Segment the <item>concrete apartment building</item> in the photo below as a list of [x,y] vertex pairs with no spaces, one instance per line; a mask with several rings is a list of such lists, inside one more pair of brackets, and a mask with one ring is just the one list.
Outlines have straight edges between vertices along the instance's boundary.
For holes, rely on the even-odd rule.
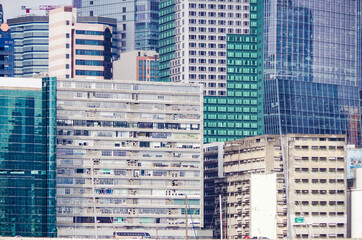
[[100,17],[78,17],[76,13],[76,9],[70,6],[64,6],[59,8],[51,10],[49,14],[49,73],[58,78],[77,78],[94,77],[100,79],[112,79],[112,55],[116,56],[116,44],[112,38],[113,32],[116,32],[116,19]]
[[132,51],[121,53],[119,59],[113,63],[113,78],[119,80],[125,80],[146,81],[150,81],[152,82],[159,81],[159,68],[158,53],[155,51],[145,51],[140,50],[136,51]]
[[200,236],[203,225],[203,161],[202,90],[200,86],[181,84],[130,82],[111,80],[99,80],[61,79],[58,82],[57,113],[57,224],[59,237],[91,238],[113,238],[113,233],[117,231],[117,236],[127,236],[127,234],[139,234],[156,238],[185,238],[185,199],[187,195],[188,211],[188,234],[190,238],[194,236],[193,225]]
[[[225,154],[224,173],[226,177],[227,193],[227,215],[228,237],[233,238],[241,238],[249,236],[267,237],[273,239],[281,239],[288,236],[295,238],[345,238],[347,231],[346,163],[345,159],[346,139],[345,135],[320,135],[290,134],[281,137],[277,135],[266,135],[238,140],[225,143]],[[283,179],[287,179],[288,184],[286,186]],[[283,164],[283,154],[286,159]],[[285,173],[283,169],[289,169]]]

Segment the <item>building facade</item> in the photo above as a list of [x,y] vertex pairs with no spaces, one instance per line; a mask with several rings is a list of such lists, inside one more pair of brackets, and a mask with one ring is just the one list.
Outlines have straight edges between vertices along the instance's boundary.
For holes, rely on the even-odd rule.
[[[14,75],[14,41],[11,37],[9,27],[6,23],[1,23],[0,30],[0,77],[13,77]],[[2,11],[2,8],[0,8],[0,11]]]
[[56,237],[56,178],[55,136],[56,122],[56,80],[51,78],[44,79],[0,78],[0,103],[1,109],[0,136],[0,186],[0,236],[49,237]]
[[113,63],[114,69],[114,79],[121,80],[151,81],[152,82],[159,81],[159,68],[158,53],[154,51],[143,51],[133,51],[122,53],[121,54],[119,59]]
[[57,225],[60,237],[113,238],[113,233],[124,236],[135,234],[161,238],[184,238],[186,221],[185,202],[187,196],[188,210],[188,235],[193,238],[192,226],[198,231],[203,225],[203,192],[202,91],[199,86],[181,84],[128,82],[121,81],[66,79],[58,80],[57,133]]
[[137,2],[128,0],[124,1],[118,0],[114,1],[108,0],[95,0],[91,1],[85,0],[73,0],[73,4],[77,9],[79,16],[100,16],[113,18],[117,19],[118,25],[118,54],[125,51],[142,50],[158,50],[158,8],[159,0],[152,0],[148,1],[142,0]]
[[[76,14],[76,9],[69,6],[64,6],[50,11],[49,18],[49,23],[50,29],[49,34],[50,38],[49,45],[49,73],[53,76],[60,78],[83,78],[88,76],[103,79],[112,79],[113,75],[112,68],[112,61],[113,41],[112,37],[113,29],[116,25],[116,20],[112,19],[95,17],[84,17],[79,19]],[[114,54],[116,54],[116,49],[114,48]]]
[[263,34],[261,30],[263,26],[263,1],[255,0],[239,0],[223,2],[191,0],[184,2],[178,2],[165,0],[160,2],[160,80],[175,82],[196,82],[204,85],[204,129],[205,143],[209,142],[224,141],[239,139],[243,137],[263,134],[263,97],[262,93],[263,87],[263,53],[262,44]]
[[49,38],[49,21],[48,16],[25,16],[9,19],[7,22],[10,27],[11,32],[11,36],[14,40],[14,77],[32,77],[39,74],[48,72],[48,66],[49,54],[48,50]]
[[241,238],[245,236],[256,237],[266,237],[272,239],[282,239],[288,236],[293,238],[345,238],[347,233],[347,206],[346,163],[346,135],[317,135],[289,134],[284,136],[272,135],[266,135],[228,142],[224,146],[225,157],[224,173],[226,177],[227,195],[227,218],[228,234],[230,238]]
[[356,58],[360,47],[357,42],[360,26],[360,1],[334,1],[331,5],[329,1],[317,0],[288,1],[264,0],[264,74],[265,88],[264,101],[264,114],[265,134],[293,133],[318,134],[347,134],[349,144],[359,144],[361,137],[360,115],[358,89],[361,84],[360,70],[358,69],[360,57]]
[[211,229],[216,230],[215,226],[219,219],[219,215],[217,215],[217,208],[220,208],[214,203],[219,196],[216,195],[216,190],[215,181],[223,177],[224,150],[224,142],[215,142],[215,143],[204,144],[204,227],[207,229]]

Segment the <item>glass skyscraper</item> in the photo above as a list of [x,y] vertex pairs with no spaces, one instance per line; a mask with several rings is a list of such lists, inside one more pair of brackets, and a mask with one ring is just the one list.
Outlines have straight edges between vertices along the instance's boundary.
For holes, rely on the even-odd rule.
[[264,118],[265,134],[294,133],[327,134],[347,134],[349,143],[360,143],[360,115],[358,89],[360,79],[358,65],[357,51],[360,47],[357,43],[358,30],[357,25],[360,21],[358,13],[358,8],[359,1],[351,0],[337,0],[333,1],[317,0],[264,0],[264,79],[265,83],[264,104]]
[[117,19],[118,25],[117,29],[118,35],[117,37],[118,41],[118,53],[126,51],[137,50],[158,50],[158,8],[159,0],[91,0],[93,1],[85,0],[73,0],[73,4],[77,9],[79,16],[103,16]]
[[56,160],[55,156],[56,124],[56,78],[42,79],[6,78],[0,78],[0,236],[44,237],[56,237],[56,178]]

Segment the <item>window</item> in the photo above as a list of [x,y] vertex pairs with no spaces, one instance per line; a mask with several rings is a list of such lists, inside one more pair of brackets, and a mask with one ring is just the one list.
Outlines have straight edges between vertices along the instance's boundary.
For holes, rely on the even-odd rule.
[[90,11],[90,16],[93,16],[93,11]]

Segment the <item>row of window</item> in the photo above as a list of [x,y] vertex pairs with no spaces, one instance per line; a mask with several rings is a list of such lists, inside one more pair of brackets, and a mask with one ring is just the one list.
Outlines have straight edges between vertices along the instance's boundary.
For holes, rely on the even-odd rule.
[[104,72],[103,71],[99,71],[85,70],[76,70],[76,74],[75,72],[76,75],[87,76],[103,76],[104,74]]
[[209,35],[210,36],[202,35],[194,35],[190,34],[189,37],[190,40],[196,40],[198,38],[200,40],[204,40],[217,41],[215,40],[221,41],[225,41],[226,39],[226,37],[225,36],[221,36]]
[[[249,26],[249,21],[235,21],[235,22],[231,20],[225,21],[227,20],[218,20],[218,21],[210,19],[209,20],[203,19],[197,19],[199,20],[193,19],[189,19],[189,23],[192,24],[201,25],[205,25],[205,24],[222,26],[223,25],[233,26],[234,24],[237,26]],[[228,16],[233,17],[233,13],[228,13]]]
[[249,13],[235,13],[235,15],[230,15],[225,12],[226,11],[218,12],[212,12],[198,11],[200,12],[193,11],[189,11],[189,16],[209,17],[219,17],[217,18],[233,16],[233,18],[241,18],[248,19],[250,17]]
[[[310,204],[314,206],[318,205],[322,206],[326,206],[327,205],[327,201],[295,201],[295,205],[302,205],[306,206]],[[330,201],[328,202],[330,206],[338,205],[342,205],[342,206],[344,205],[344,201]]]
[[226,48],[226,44],[222,44],[210,43],[209,44],[203,43],[198,43],[198,44],[194,42],[190,42],[189,45],[189,47],[194,48],[198,47],[199,48],[215,48],[224,49]]
[[131,123],[133,122],[115,121],[104,121],[84,120],[57,120],[57,126],[75,126],[98,127],[109,127],[132,128],[138,128],[161,129],[169,129],[192,130],[196,130],[200,129],[200,124],[196,124],[174,123],[161,123],[143,122],[139,122]]
[[104,55],[104,51],[98,50],[90,50],[80,49],[76,49],[76,54],[79,55],[91,55],[102,56]]
[[[196,75],[198,74],[189,74],[189,79],[206,79],[204,80],[209,79],[216,79],[216,75],[212,75],[200,74]],[[226,76],[225,78],[225,75],[218,75],[218,80],[225,80]]]
[[104,32],[100,31],[94,31],[80,30],[76,30],[76,34],[92,35],[104,35]]
[[76,44],[85,45],[102,45],[100,46],[104,45],[104,41],[100,40],[83,39],[82,39],[76,39]]
[[226,32],[230,34],[236,33],[237,34],[247,34],[249,33],[249,29],[235,29],[235,33],[233,28],[227,28],[229,29],[223,28],[218,28],[218,29],[210,27],[211,28],[201,27],[198,28],[194,27],[189,27],[189,32],[199,32],[220,33],[226,33]]
[[[195,55],[202,56],[215,56],[213,57],[220,56],[218,57],[226,56],[226,52],[222,51],[202,51],[190,50],[189,53],[190,56],[197,56]],[[213,59],[209,61],[210,64],[214,64],[216,63],[216,59]]]
[[235,10],[243,10],[247,11],[249,10],[249,6],[247,5],[233,5],[215,4],[211,4],[199,3],[198,5],[195,3],[189,3],[189,8],[194,9],[198,8],[199,9],[204,9],[208,8],[209,9],[213,9],[226,10],[226,9],[230,10],[234,10],[235,7]]
[[195,66],[190,66],[189,69],[189,71],[194,71],[207,72],[205,71],[212,72],[216,72],[217,69],[219,73],[220,72],[225,72],[225,68],[223,67],[215,68],[217,67],[208,67],[208,68],[203,66],[199,66],[198,68]]
[[81,60],[77,59],[76,61],[76,65],[80,65],[95,66],[103,66],[104,64],[104,62],[103,61],[95,60]]
[[[329,179],[329,183],[337,183],[335,182],[343,184],[344,183],[344,179]],[[312,179],[311,182],[314,183],[327,183],[327,179]],[[295,183],[309,183],[309,179],[295,179]],[[342,190],[338,190],[337,193],[344,193],[344,191]]]

